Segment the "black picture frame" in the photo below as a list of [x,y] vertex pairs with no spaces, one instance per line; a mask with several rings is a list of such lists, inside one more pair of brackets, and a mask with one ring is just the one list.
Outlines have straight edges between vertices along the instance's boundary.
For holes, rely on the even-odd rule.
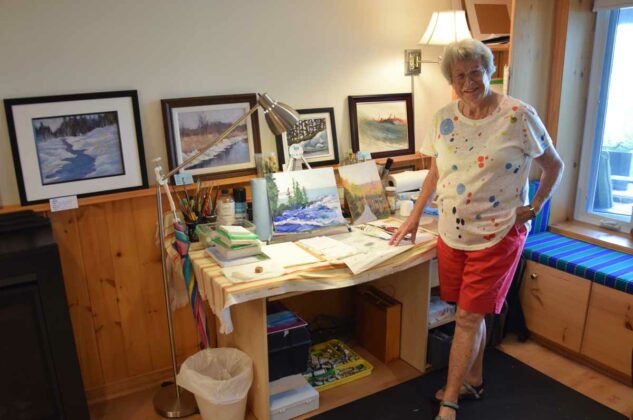
[[21,205],[28,205],[41,203],[55,197],[72,196],[83,197],[148,188],[137,90],[118,91],[6,99],[4,103],[15,171]]
[[[195,153],[196,142],[201,141],[200,145],[206,144],[222,132],[257,104],[257,95],[254,93],[242,94],[166,99],[161,100],[165,135],[170,171],[187,159],[187,153]],[[214,179],[256,174],[255,153],[261,153],[258,113],[255,111],[222,142],[228,144],[224,151],[208,158],[201,157],[186,168],[181,169],[180,173],[187,172],[203,179]],[[221,164],[221,161],[234,159],[241,162]],[[212,148],[206,152],[210,155],[217,152]],[[199,122],[193,122],[197,117]],[[234,156],[227,155],[232,152]]]
[[362,151],[371,153],[372,159],[410,154],[415,153],[414,118],[411,93],[397,93],[395,94],[387,94],[352,96],[348,97],[350,120],[352,152]]
[[[304,157],[311,167],[315,167],[331,165],[335,165],[339,163],[339,154],[335,120],[333,107],[325,107],[325,108],[297,109],[302,121],[294,128],[287,133],[276,136],[276,145],[278,156],[278,161],[281,166],[288,162],[288,148],[293,141],[292,138],[297,137],[298,142],[305,143],[307,141],[313,141],[317,136],[326,143],[327,149],[327,153],[321,153],[321,151],[306,154],[304,150]],[[302,140],[301,137],[311,136],[308,140]],[[301,136],[297,134],[301,132],[305,133]]]

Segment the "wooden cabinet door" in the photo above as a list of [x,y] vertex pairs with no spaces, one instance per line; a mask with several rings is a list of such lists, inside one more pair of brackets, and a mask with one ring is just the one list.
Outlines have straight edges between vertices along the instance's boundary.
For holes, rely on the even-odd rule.
[[597,284],[593,284],[583,342],[581,350],[582,354],[622,373],[630,378],[632,374],[633,342],[633,295]]
[[528,260],[521,288],[521,303],[524,313],[528,329],[542,337],[576,352],[580,351],[581,344],[591,284],[590,280],[577,277],[564,272]]

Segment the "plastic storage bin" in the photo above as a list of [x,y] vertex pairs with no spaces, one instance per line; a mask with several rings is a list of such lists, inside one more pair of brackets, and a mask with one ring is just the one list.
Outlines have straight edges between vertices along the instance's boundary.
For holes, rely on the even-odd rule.
[[195,397],[202,419],[207,420],[243,420],[245,416],[247,396],[253,377],[252,361],[246,354],[235,348],[216,348],[203,350],[187,358],[181,367],[177,377],[177,384],[193,393]]
[[270,401],[270,420],[287,420],[304,414],[319,408],[319,393],[313,387],[306,383],[305,385],[299,388],[293,389],[277,394],[271,396]]
[[307,369],[310,347],[312,343],[309,331],[306,322],[277,302],[276,305],[269,306],[268,317],[268,348],[269,370],[269,381],[273,381],[280,378],[290,375],[304,373]]
[[448,366],[451,345],[452,343],[452,333],[449,328],[440,327],[429,331],[428,340],[427,356],[428,362],[434,368],[440,369]]

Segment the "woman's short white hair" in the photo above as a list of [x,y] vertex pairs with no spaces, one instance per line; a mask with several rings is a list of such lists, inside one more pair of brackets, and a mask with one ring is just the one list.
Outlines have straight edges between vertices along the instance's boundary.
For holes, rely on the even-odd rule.
[[441,63],[441,70],[444,77],[451,83],[452,81],[452,69],[455,63],[465,60],[479,60],[489,78],[496,70],[493,54],[489,48],[479,40],[471,39],[465,39],[449,44],[446,48]]

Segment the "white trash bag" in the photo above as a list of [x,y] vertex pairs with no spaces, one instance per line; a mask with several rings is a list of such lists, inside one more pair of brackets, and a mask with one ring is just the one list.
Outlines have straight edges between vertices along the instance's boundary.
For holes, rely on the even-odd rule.
[[253,375],[252,361],[248,355],[235,348],[215,348],[203,350],[187,358],[181,367],[177,377],[177,384],[193,393],[196,399],[203,420],[244,420],[247,394],[252,383]]

